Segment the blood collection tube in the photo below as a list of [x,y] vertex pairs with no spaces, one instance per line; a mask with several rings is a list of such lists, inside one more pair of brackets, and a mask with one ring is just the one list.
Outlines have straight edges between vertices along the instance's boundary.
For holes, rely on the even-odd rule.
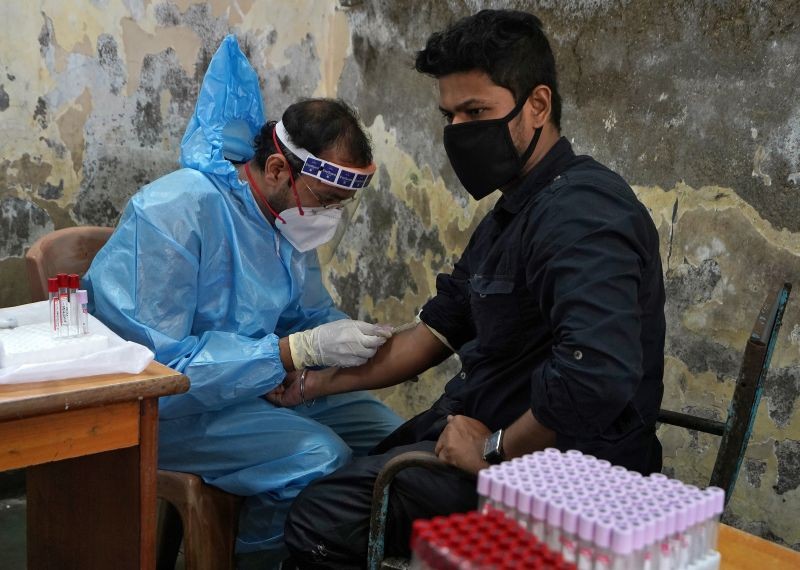
[[79,289],[77,292],[78,316],[78,334],[83,335],[89,334],[88,321],[88,296],[86,290]]
[[70,305],[70,327],[72,335],[81,335],[79,325],[79,308],[78,304],[77,291],[79,287],[79,276],[76,274],[69,274],[68,279],[69,288],[68,290]]
[[479,471],[478,478],[478,485],[477,489],[478,495],[478,512],[484,512],[489,508],[490,491],[493,481],[492,473],[489,468]]
[[55,337],[59,336],[60,332],[61,318],[58,279],[56,278],[47,278],[48,290],[48,303],[51,335]]
[[58,279],[59,293],[60,321],[59,336],[63,337],[67,337],[71,335],[70,324],[69,288],[69,279],[67,273],[58,273],[57,276]]

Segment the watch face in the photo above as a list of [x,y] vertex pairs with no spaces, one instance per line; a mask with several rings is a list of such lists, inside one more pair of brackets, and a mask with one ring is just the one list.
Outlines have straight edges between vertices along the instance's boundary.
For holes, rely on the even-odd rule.
[[498,450],[499,439],[500,435],[500,431],[496,431],[490,436],[488,440],[488,446],[490,451],[494,451]]
[[495,464],[499,463],[503,460],[503,456],[501,446],[502,429],[495,432],[487,438],[484,448],[484,460],[491,464]]

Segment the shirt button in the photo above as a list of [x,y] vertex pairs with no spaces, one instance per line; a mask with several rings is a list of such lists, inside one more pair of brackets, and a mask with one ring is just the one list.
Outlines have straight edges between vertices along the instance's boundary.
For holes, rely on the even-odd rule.
[[480,295],[479,293],[479,297],[482,298],[486,298],[486,294],[481,293]]
[[466,372],[462,371],[463,372],[460,372],[459,376],[462,380],[466,378],[467,375]]
[[583,356],[582,352],[579,350],[575,350],[573,354],[574,358],[577,360],[581,360]]

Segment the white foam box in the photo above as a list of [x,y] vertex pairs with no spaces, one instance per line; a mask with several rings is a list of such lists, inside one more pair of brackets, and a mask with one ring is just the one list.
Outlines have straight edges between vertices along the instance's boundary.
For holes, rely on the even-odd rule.
[[52,336],[49,323],[37,323],[17,327],[13,329],[0,329],[0,368],[23,365],[74,359],[101,351],[108,347],[108,338],[102,335],[90,334],[72,337],[56,338]]

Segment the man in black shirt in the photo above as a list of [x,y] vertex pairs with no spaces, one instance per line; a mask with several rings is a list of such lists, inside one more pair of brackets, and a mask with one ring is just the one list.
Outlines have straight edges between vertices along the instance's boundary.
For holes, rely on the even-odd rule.
[[644,473],[661,470],[661,448],[654,430],[663,390],[664,292],[657,231],[646,209],[619,175],[586,156],[576,156],[560,131],[561,100],[558,94],[554,59],[538,18],[523,12],[485,10],[431,36],[416,60],[416,69],[438,79],[440,108],[448,123],[444,131],[444,147],[459,179],[471,195],[479,200],[499,188],[503,195],[475,231],[452,273],[437,276],[437,295],[424,305],[417,327],[392,337],[364,367],[306,372],[300,380],[277,389],[285,406],[329,394],[396,384],[435,365],[456,351],[463,366],[431,408],[402,425],[371,453],[308,486],[294,502],[286,527],[286,543],[302,568],[356,568],[365,565],[371,491],[377,472],[391,457],[408,450],[430,450],[459,469],[443,474],[412,469],[400,474],[393,485],[387,529],[386,554],[407,554],[412,520],[476,508],[475,473],[492,463],[549,447],[576,449]]

